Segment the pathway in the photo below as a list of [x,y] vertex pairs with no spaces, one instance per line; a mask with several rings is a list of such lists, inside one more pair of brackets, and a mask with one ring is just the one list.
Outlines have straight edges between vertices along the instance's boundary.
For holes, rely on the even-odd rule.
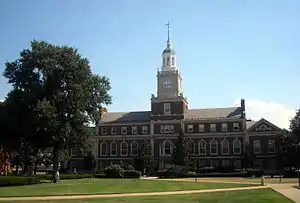
[[119,197],[123,197],[144,196],[153,196],[166,195],[187,194],[199,193],[218,192],[234,191],[241,190],[252,190],[257,189],[268,188],[268,186],[256,186],[254,187],[248,187],[230,188],[216,189],[196,190],[179,191],[165,192],[158,192],[140,193],[136,193],[116,194],[108,194],[88,195],[80,195],[60,196],[46,196],[26,197],[12,197],[0,198],[0,202],[3,201],[23,201],[27,200],[31,201],[38,200],[51,200],[72,199],[83,199],[100,198]]

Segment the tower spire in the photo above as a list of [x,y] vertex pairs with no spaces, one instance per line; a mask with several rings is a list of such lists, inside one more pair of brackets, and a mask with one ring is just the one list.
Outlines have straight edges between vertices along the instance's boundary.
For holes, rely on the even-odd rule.
[[171,47],[170,34],[170,24],[168,20],[168,23],[166,25],[168,29],[168,35],[167,42],[167,46],[168,48]]

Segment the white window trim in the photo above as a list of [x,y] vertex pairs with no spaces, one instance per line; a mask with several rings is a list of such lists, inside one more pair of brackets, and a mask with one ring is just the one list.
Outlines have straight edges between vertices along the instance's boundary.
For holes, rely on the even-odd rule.
[[[204,140],[200,140],[198,143],[198,149],[199,155],[206,155],[207,151],[207,144]],[[204,153],[201,153],[201,143],[205,144],[204,145]]]
[[[163,146],[162,151],[163,149],[162,154],[164,156],[172,156],[173,147],[173,143],[169,140],[165,140],[163,143]],[[165,154],[165,146],[167,142],[170,144],[170,154]]]
[[[138,143],[136,141],[134,141],[132,142],[131,143],[130,147],[131,151],[131,156],[138,156]],[[136,146],[136,154],[133,154],[133,144],[137,145]]]
[[239,123],[233,123],[233,131],[236,132],[240,131],[240,128]]
[[[99,152],[100,156],[107,156],[107,144],[106,142],[102,142],[102,144],[101,142],[99,146],[100,154]],[[106,145],[105,155],[104,153],[103,155],[103,149],[102,151],[103,145]]]
[[149,132],[148,126],[142,126],[142,133],[144,134],[148,134]]
[[174,125],[170,125],[170,133],[174,133],[175,131],[175,126]]
[[[122,141],[120,145],[120,149],[121,153],[120,152],[121,156],[128,156],[128,145],[126,141]],[[124,143],[126,146],[126,154],[123,154],[123,147]]]
[[[254,154],[260,154],[261,152],[261,144],[260,140],[254,140],[253,143],[253,150]],[[255,148],[256,150],[255,143],[259,143],[259,148],[256,148],[260,150],[257,152],[256,152]]]
[[[194,141],[193,140],[189,140],[186,145],[187,146],[187,150],[189,155],[195,155],[196,153],[196,145]],[[189,145],[192,144],[192,145],[193,151],[192,149],[193,153],[189,153]]]
[[[225,140],[222,140],[221,145],[221,154],[224,155],[229,155],[230,153],[230,144],[228,140],[227,139],[223,139]],[[224,142],[227,142],[227,146],[228,152],[223,153],[225,152],[223,150],[224,148]]]
[[101,127],[101,135],[106,135],[107,133],[107,128],[105,127]]
[[216,124],[210,124],[210,132],[216,132]]
[[[214,139],[213,138],[210,142],[210,155],[217,155],[218,153],[218,141]],[[212,142],[215,141],[216,143],[216,153],[212,153]]]
[[[235,139],[234,141],[233,139],[233,146],[232,144],[233,149],[232,147],[233,153],[233,154],[241,154],[242,150],[242,148],[241,141],[239,139]],[[235,146],[238,142],[239,146],[239,152],[237,153],[235,151]]]
[[160,133],[163,134],[165,133],[165,125],[163,123],[160,128]]
[[111,130],[111,134],[116,134],[116,127],[112,127]]
[[203,124],[199,124],[199,132],[202,132],[200,133],[205,132],[205,125]]
[[193,132],[194,130],[193,126],[194,128],[193,124],[188,124],[187,129],[188,132]]
[[221,127],[222,132],[227,132],[228,130],[228,124],[227,123],[223,123],[222,122]]
[[137,134],[137,126],[132,126],[132,134]]
[[122,126],[121,129],[121,134],[127,134],[127,126]]
[[[110,143],[110,156],[117,156],[118,152],[117,154],[117,145],[115,141],[114,141]],[[112,150],[113,152],[112,148],[113,149],[112,147],[114,143],[115,147],[116,154],[112,154]]]
[[[276,153],[276,147],[275,140],[268,140],[268,153],[273,153],[271,154]],[[270,151],[270,149],[269,145],[270,147],[269,142],[272,142],[272,146],[274,150],[275,151]]]
[[77,151],[76,147],[74,148],[73,146],[71,149],[71,156],[76,156],[77,155]]
[[[171,104],[169,103],[164,103],[164,115],[170,115],[171,113]],[[167,110],[168,110],[168,111],[167,112]]]

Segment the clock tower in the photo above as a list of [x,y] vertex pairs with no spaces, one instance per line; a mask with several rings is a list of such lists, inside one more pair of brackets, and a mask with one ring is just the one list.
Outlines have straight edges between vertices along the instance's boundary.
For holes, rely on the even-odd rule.
[[[170,39],[170,35],[169,22],[168,25],[168,32],[167,45],[162,54],[162,65],[161,69],[157,71],[157,98],[152,94],[151,102],[152,116],[156,116],[163,117],[165,119],[176,116],[181,118],[184,112],[187,107],[187,98],[183,97],[182,88],[182,79],[181,74],[177,67],[177,62],[175,50],[173,49],[172,44]],[[175,117],[170,119],[176,119]]]

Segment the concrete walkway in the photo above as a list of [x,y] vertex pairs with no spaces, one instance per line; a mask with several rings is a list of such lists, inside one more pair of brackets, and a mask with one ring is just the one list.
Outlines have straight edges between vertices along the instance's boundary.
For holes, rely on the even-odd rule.
[[178,191],[164,192],[160,192],[140,193],[136,193],[116,194],[109,194],[89,195],[80,195],[60,196],[46,196],[26,197],[14,197],[0,198],[0,201],[21,201],[48,200],[56,200],[79,199],[83,199],[102,198],[123,197],[144,196],[153,196],[166,195],[187,194],[201,193],[216,192],[236,191],[241,190],[252,190],[256,189],[269,188],[268,186],[256,186],[254,187],[248,187],[230,188],[216,189],[196,190]]
[[297,203],[300,203],[300,190],[297,189],[293,187],[296,184],[269,184],[270,187],[276,191],[280,193],[290,199]]

